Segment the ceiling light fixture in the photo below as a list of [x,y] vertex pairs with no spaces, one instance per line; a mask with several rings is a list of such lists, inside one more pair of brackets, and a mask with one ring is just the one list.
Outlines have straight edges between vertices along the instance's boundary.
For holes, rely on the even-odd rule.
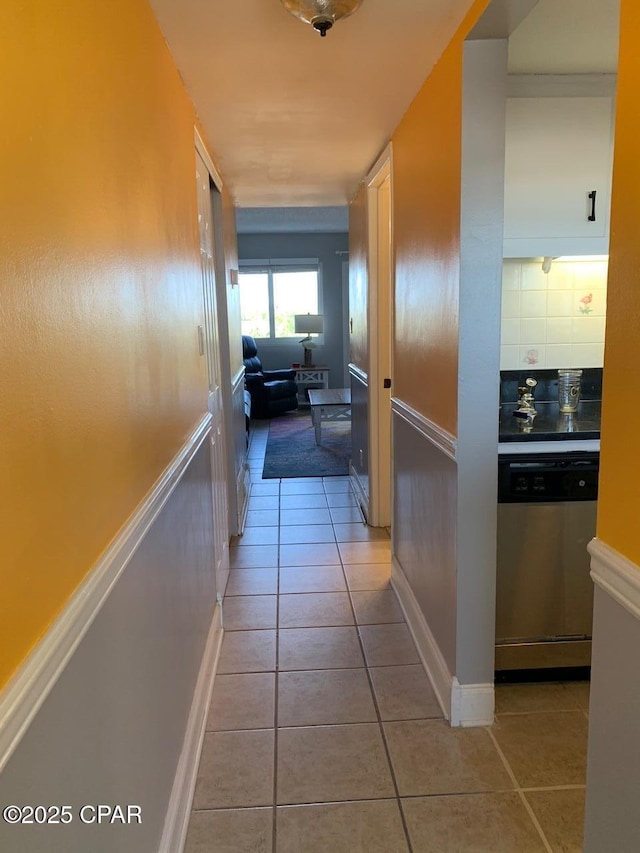
[[362,0],[281,0],[282,5],[293,15],[304,22],[311,24],[323,38],[335,22],[352,14],[360,7]]

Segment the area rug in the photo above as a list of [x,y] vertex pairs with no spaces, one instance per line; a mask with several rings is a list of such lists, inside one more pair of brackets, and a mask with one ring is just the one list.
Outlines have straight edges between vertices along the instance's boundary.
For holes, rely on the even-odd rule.
[[351,422],[325,422],[322,426],[322,444],[317,446],[309,410],[301,412],[289,413],[271,419],[263,469],[262,479],[329,476],[348,476],[351,451]]

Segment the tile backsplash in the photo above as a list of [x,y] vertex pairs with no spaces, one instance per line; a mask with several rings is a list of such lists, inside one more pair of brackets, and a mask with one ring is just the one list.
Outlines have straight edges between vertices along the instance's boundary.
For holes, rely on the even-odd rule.
[[560,259],[553,260],[549,272],[545,273],[542,268],[543,258],[505,259],[503,265],[500,370],[517,370],[530,368],[603,367],[607,272],[608,258]]

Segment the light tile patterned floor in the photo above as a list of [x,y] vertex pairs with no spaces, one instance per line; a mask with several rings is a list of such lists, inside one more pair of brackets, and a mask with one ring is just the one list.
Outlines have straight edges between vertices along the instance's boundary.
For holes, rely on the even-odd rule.
[[232,567],[224,604],[225,637],[209,713],[186,848],[187,853],[510,853],[577,853],[581,850],[588,699],[588,685],[569,684],[499,686],[496,692],[496,722],[492,728],[452,729],[445,723],[390,584],[390,539],[387,531],[371,530],[362,521],[347,479],[260,480],[268,425],[262,423],[252,435],[249,457],[253,482],[246,533],[232,545]]

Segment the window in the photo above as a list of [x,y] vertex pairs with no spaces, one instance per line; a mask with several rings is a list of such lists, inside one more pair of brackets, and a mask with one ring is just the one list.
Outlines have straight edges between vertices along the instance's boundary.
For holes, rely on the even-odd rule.
[[294,330],[294,314],[320,314],[320,265],[318,259],[273,260],[242,262],[239,275],[242,334],[261,339],[286,339],[299,337]]

